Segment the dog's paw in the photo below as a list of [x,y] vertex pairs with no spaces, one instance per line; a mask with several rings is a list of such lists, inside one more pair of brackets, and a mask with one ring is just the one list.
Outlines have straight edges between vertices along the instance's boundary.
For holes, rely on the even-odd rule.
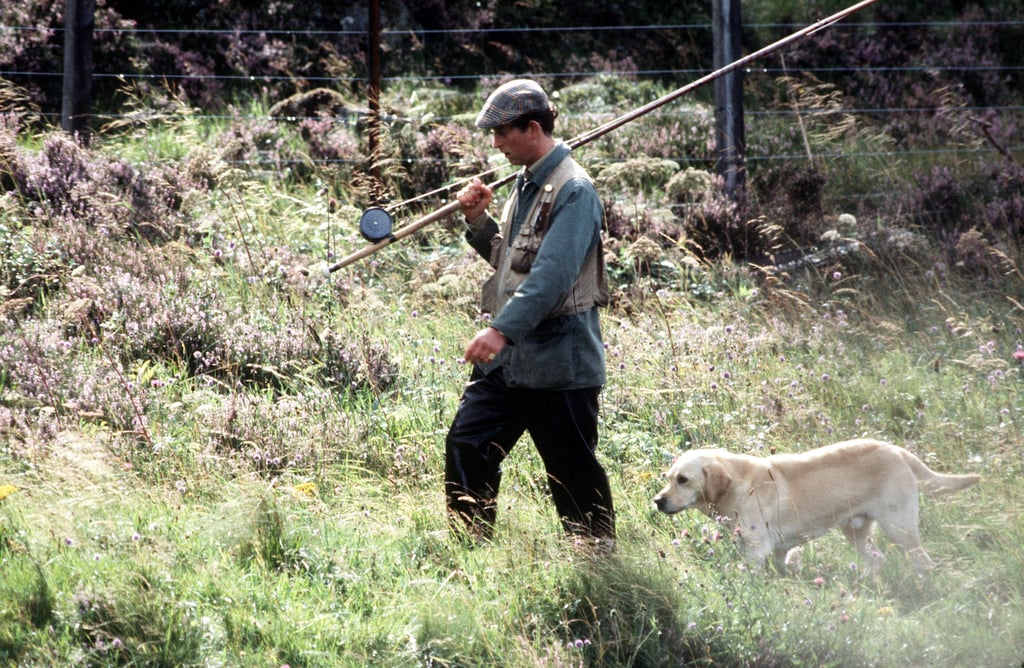
[[802,568],[802,563],[803,547],[799,546],[791,549],[784,555],[781,566],[780,571],[787,574],[792,575],[798,574]]

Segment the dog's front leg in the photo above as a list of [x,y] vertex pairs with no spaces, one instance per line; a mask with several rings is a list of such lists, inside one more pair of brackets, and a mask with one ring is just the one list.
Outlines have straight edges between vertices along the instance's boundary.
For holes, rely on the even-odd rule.
[[745,562],[753,569],[759,571],[765,570],[769,554],[773,554],[771,546],[766,544],[756,536],[751,536],[740,534],[737,537],[737,547]]
[[920,577],[924,577],[934,567],[934,563],[922,547],[918,546],[907,551],[909,557],[915,574]]
[[803,547],[799,546],[789,549],[782,548],[774,550],[773,554],[773,558],[776,569],[780,574],[785,574],[794,575],[798,574],[802,566],[802,559]]

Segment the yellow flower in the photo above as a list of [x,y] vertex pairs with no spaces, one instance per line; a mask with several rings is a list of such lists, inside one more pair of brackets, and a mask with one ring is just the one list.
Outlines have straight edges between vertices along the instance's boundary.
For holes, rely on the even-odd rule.
[[8,484],[4,485],[0,485],[0,501],[1,501],[12,494],[18,490],[15,486]]
[[316,496],[317,490],[315,483],[311,482],[305,482],[294,486],[294,490],[299,493],[308,496]]
[[894,611],[892,607],[888,606],[884,606],[879,609],[879,615],[882,617],[887,617],[892,615]]

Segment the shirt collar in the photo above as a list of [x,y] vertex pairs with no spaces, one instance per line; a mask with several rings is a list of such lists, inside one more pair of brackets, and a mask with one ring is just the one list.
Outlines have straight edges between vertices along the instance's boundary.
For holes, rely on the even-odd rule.
[[569,146],[562,141],[556,141],[555,145],[546,154],[530,165],[525,167],[522,173],[524,186],[527,183],[531,183],[543,184],[557,165],[571,152]]

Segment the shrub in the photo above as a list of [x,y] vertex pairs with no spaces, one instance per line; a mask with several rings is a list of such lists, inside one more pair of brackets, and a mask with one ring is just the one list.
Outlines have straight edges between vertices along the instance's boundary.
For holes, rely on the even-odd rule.
[[408,157],[411,164],[409,171],[410,189],[412,193],[424,193],[443,186],[454,178],[466,176],[484,171],[486,167],[486,159],[475,146],[479,144],[474,133],[465,127],[456,123],[447,123],[427,129],[425,134],[418,135],[416,143],[416,154]]
[[[85,150],[65,134],[55,133],[45,137],[40,151],[19,151],[9,166],[9,174],[21,199],[21,205],[30,212],[33,222],[46,226],[66,246],[77,227],[110,237],[140,237],[151,242],[168,241],[180,237],[184,220],[180,210],[182,192],[202,185],[189,181],[189,176],[170,166],[155,168],[144,174],[126,161]],[[74,258],[74,251],[70,251],[73,259],[86,263],[91,257]],[[79,247],[84,249],[94,244],[86,242]]]
[[715,181],[714,177],[710,172],[690,167],[673,175],[666,186],[667,195],[672,202],[685,204],[701,202],[711,198]]
[[599,171],[595,177],[595,185],[599,191],[623,191],[640,194],[645,194],[657,192],[663,193],[669,180],[679,169],[679,165],[671,160],[639,157],[608,165]]
[[[968,23],[968,27],[957,27],[957,20],[947,24],[907,24],[912,13],[905,6],[879,5],[875,7],[876,19],[882,22],[880,28],[871,32],[855,29],[821,31],[798,43],[787,55],[787,66],[795,71],[826,62],[838,72],[832,82],[840,85],[855,106],[888,111],[876,118],[883,130],[903,145],[926,145],[946,141],[959,130],[948,115],[920,113],[919,109],[942,108],[955,104],[973,108],[1002,104],[1015,99],[1013,79],[1001,73],[1000,64],[1015,62],[1018,57],[1008,45],[999,23],[1005,18],[999,8],[980,9],[974,6],[964,9],[958,19]],[[919,69],[893,70],[892,63],[942,62],[942,69]]]
[[693,253],[702,259],[711,260],[726,258],[741,260],[761,260],[777,249],[781,238],[780,227],[774,220],[752,215],[748,205],[742,197],[734,199],[725,194],[721,186],[721,177],[715,176],[716,187],[709,198],[695,204],[682,207],[682,218],[686,235]]
[[[0,25],[14,27],[0,31],[0,69],[16,73],[58,73],[63,71],[64,37],[64,2],[60,0],[25,0],[0,4]],[[134,69],[133,57],[140,45],[129,37],[127,30],[135,27],[135,23],[103,2],[96,4],[94,16],[94,62],[103,64],[103,68],[111,72],[128,72]],[[62,82],[60,77],[13,75],[13,80],[30,93],[33,104],[43,109],[59,109],[61,105]],[[102,108],[114,92],[112,80],[96,79],[96,96]]]

